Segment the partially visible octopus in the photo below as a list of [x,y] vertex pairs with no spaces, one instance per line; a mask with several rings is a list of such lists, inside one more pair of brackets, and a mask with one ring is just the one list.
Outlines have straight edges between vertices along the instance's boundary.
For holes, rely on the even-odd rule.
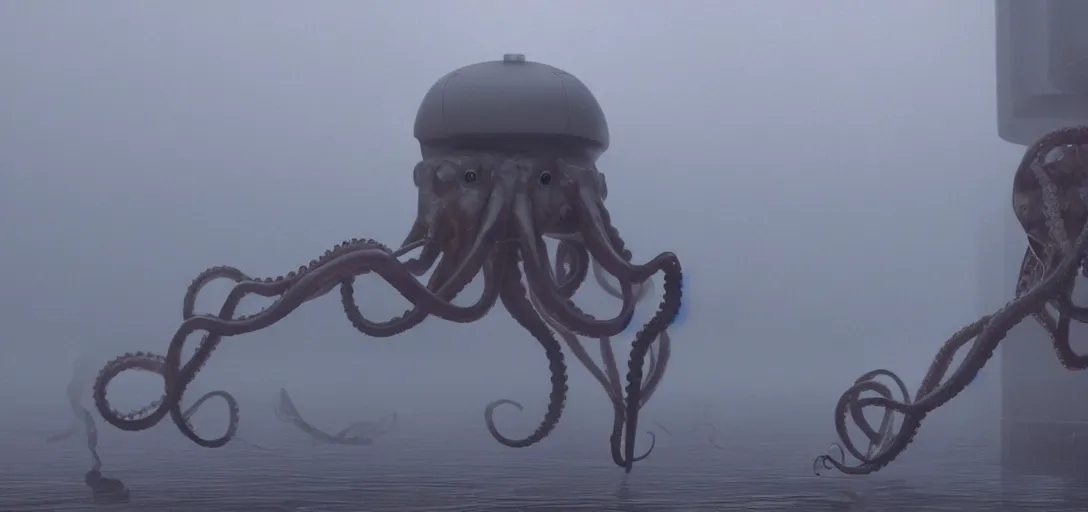
[[[425,158],[413,169],[413,180],[418,192],[417,217],[400,248],[395,251],[373,240],[353,240],[340,244],[292,274],[273,279],[253,279],[234,267],[216,266],[199,275],[186,292],[180,325],[169,344],[161,370],[165,382],[163,399],[140,418],[121,415],[109,407],[105,392],[110,381],[121,371],[138,366],[122,357],[106,366],[95,383],[95,402],[104,419],[121,430],[137,431],[149,428],[169,415],[185,436],[204,447],[221,447],[227,439],[204,440],[187,428],[179,406],[181,396],[223,338],[259,331],[277,323],[303,304],[339,288],[343,307],[353,327],[369,337],[388,337],[406,331],[431,316],[459,323],[478,322],[499,302],[538,341],[549,364],[551,390],[547,410],[537,428],[522,440],[500,436],[490,417],[496,403],[485,408],[489,431],[499,442],[512,447],[528,447],[546,438],[559,422],[566,400],[566,364],[554,328],[573,349],[576,334],[597,338],[612,361],[609,338],[627,331],[645,284],[657,273],[663,274],[663,298],[652,318],[633,336],[624,391],[613,361],[606,381],[594,364],[590,369],[608,390],[616,420],[610,441],[614,463],[630,471],[635,461],[635,435],[640,411],[660,382],[668,356],[667,330],[680,310],[683,275],[678,257],[665,251],[643,264],[634,263],[604,204],[607,193],[604,176],[589,159],[566,154],[542,152],[456,150],[444,155]],[[369,321],[359,310],[354,299],[354,278],[373,273],[387,282],[412,304],[414,308],[386,322]],[[619,282],[610,288],[623,303],[617,316],[599,320],[583,312],[569,299],[585,277],[590,259]],[[195,314],[193,306],[200,290],[213,279],[227,279],[236,283],[217,314]],[[274,298],[273,304],[253,315],[235,316],[240,300],[250,294]],[[453,303],[468,283],[482,273],[485,290],[474,304],[463,306]],[[544,237],[562,240],[564,249],[562,274],[552,267]],[[202,331],[205,335],[188,363],[181,360],[188,335]],[[419,257],[402,262],[399,258],[419,247]],[[648,355],[655,361],[647,374],[643,370]],[[426,284],[416,278],[434,269]]]
[[[1033,317],[1050,336],[1059,361],[1069,370],[1088,369],[1088,355],[1075,354],[1070,345],[1070,321],[1088,322],[1088,308],[1074,304],[1072,299],[1077,273],[1088,275],[1088,164],[1082,157],[1088,142],[1088,125],[1058,129],[1045,135],[1026,150],[1013,179],[1012,208],[1027,237],[1027,246],[1016,285],[1014,299],[996,312],[963,327],[943,344],[912,398],[902,380],[891,371],[880,369],[863,374],[839,399],[835,412],[835,425],[840,441],[833,448],[839,453],[817,456],[813,469],[835,469],[850,474],[867,474],[877,471],[892,462],[914,439],[924,417],[962,392],[976,377],[1010,329],[1028,317]],[[848,419],[857,425],[869,444],[864,452],[854,444],[847,431]],[[883,408],[881,424],[874,428],[863,415],[867,407]],[[950,372],[954,356],[964,346],[970,347],[957,368]],[[896,400],[891,388],[877,379],[882,377],[892,380],[901,398]],[[893,417],[896,412],[902,415],[901,424],[895,430]],[[845,460],[847,453],[860,462],[849,465]],[[878,396],[862,396],[868,392]]]

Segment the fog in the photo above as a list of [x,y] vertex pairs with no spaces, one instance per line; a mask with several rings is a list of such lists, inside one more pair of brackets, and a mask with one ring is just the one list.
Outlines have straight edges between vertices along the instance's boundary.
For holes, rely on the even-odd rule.
[[[1001,142],[996,133],[993,2],[922,0],[908,2],[706,1],[649,2],[609,1],[306,2],[0,2],[0,232],[2,352],[0,359],[0,410],[66,414],[65,390],[74,359],[88,355],[102,362],[129,351],[163,352],[178,325],[184,287],[207,266],[233,265],[254,276],[284,275],[344,239],[367,236],[394,246],[405,237],[416,209],[411,170],[420,153],[411,131],[419,102],[435,80],[455,68],[515,52],[577,75],[594,93],[608,118],[613,143],[597,164],[609,177],[608,209],[639,262],[667,250],[679,255],[686,274],[683,316],[671,330],[675,344],[669,372],[646,414],[657,408],[788,400],[828,408],[860,373],[882,366],[900,373],[914,388],[943,339],[1005,298],[980,297],[980,282],[1006,282],[1003,265],[979,257],[1001,248],[1000,231],[1008,220],[1011,177],[1023,148]],[[527,404],[526,421],[539,419],[548,391],[548,366],[537,343],[498,307],[481,322],[459,326],[434,318],[393,339],[368,339],[353,330],[333,293],[304,306],[271,329],[225,340],[193,384],[193,393],[222,388],[238,396],[245,416],[267,419],[279,388],[287,388],[298,406],[345,419],[395,410],[421,418],[437,409],[477,416],[486,402],[507,396]],[[564,422],[605,421],[605,395],[569,353],[570,403]],[[369,275],[356,283],[358,301],[371,318],[389,318],[408,307],[391,287]],[[121,409],[155,399],[162,383],[153,375],[124,375],[110,388]],[[577,300],[592,312],[615,312],[619,305],[589,284]],[[228,287],[210,286],[197,304],[200,312],[217,311]],[[997,383],[995,360],[977,384]],[[630,339],[616,340],[616,352],[625,361]],[[642,305],[635,323],[647,320],[654,300]],[[477,283],[459,301],[476,298]]]

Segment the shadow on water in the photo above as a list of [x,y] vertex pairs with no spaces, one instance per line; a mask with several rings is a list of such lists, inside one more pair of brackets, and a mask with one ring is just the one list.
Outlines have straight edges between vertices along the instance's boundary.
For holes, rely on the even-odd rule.
[[446,511],[666,512],[671,511],[849,511],[1084,510],[1085,490],[1074,482],[1002,472],[998,464],[998,428],[941,428],[937,418],[895,465],[871,477],[812,476],[810,461],[831,438],[829,429],[800,430],[796,425],[822,425],[828,420],[825,410],[806,421],[783,422],[717,417],[719,450],[710,446],[700,415],[664,417],[672,435],[663,437],[654,455],[628,475],[611,464],[605,444],[606,432],[571,420],[542,445],[520,451],[494,444],[481,423],[442,424],[431,418],[401,418],[399,429],[369,447],[315,446],[300,441],[296,432],[275,422],[280,432],[260,431],[261,444],[272,449],[259,451],[238,443],[212,451],[191,446],[170,428],[130,434],[111,429],[103,432],[100,449],[110,453],[111,471],[131,488],[131,503],[95,507],[82,483],[87,451],[77,444],[42,445],[39,431],[15,430],[0,438],[0,483],[0,511],[57,512],[88,510],[298,512],[322,512],[367,510]]

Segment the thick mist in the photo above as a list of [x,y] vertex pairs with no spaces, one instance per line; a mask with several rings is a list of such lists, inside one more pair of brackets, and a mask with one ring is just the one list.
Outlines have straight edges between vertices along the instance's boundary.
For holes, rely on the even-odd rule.
[[[856,376],[875,367],[889,367],[915,386],[942,340],[983,312],[980,283],[1006,279],[1000,265],[980,263],[980,255],[1001,247],[991,234],[1007,220],[1010,181],[1021,149],[1000,141],[995,130],[993,2],[921,0],[901,2],[712,1],[657,2],[605,1],[199,2],[1,2],[0,22],[0,260],[6,270],[0,290],[0,407],[6,418],[30,427],[66,419],[65,387],[78,356],[107,360],[130,350],[163,353],[176,326],[185,285],[204,268],[227,263],[255,276],[284,275],[345,238],[370,237],[395,246],[406,234],[416,209],[411,170],[420,153],[411,128],[419,101],[437,78],[458,67],[515,52],[571,72],[594,91],[609,120],[613,144],[598,163],[609,178],[608,208],[638,261],[664,251],[677,252],[686,272],[685,313],[671,331],[676,342],[669,372],[645,415],[649,420],[712,405],[721,417],[758,415],[795,404],[824,412],[810,428],[832,434],[831,407]],[[445,414],[478,421],[484,403],[507,396],[528,405],[523,414],[503,413],[511,428],[539,420],[548,391],[547,364],[538,345],[499,308],[477,325],[453,325],[433,318],[395,339],[367,339],[350,328],[334,294],[306,305],[272,329],[224,341],[194,384],[194,394],[221,388],[239,396],[245,430],[269,421],[279,387],[333,431],[345,421],[395,410],[418,425]],[[568,353],[571,403],[560,427],[611,421],[603,391]],[[378,278],[364,277],[355,285],[362,308],[373,317],[398,315],[408,304]],[[162,384],[155,376],[123,376],[111,390],[120,406],[137,407],[157,397]],[[618,304],[589,285],[578,300],[590,311],[617,311]],[[227,287],[219,285],[202,294],[198,311],[217,310]],[[996,360],[975,385],[996,388]],[[971,389],[948,408],[973,411]],[[625,361],[629,340],[616,340],[616,351]],[[645,322],[655,298],[635,318]],[[817,453],[799,453],[801,467]]]

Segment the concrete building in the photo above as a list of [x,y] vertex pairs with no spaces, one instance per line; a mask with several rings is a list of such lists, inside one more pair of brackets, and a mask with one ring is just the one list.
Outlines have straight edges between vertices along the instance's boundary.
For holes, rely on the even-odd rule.
[[[1064,126],[1088,123],[1088,32],[1084,28],[1088,22],[1088,0],[996,0],[996,51],[999,136],[1006,141],[1026,146],[1048,131]],[[1088,471],[1088,371],[1072,372],[1064,369],[1057,360],[1050,339],[1034,321],[1028,320],[1012,330],[1001,349],[1002,407],[1002,464],[1009,469],[1054,474]],[[1022,229],[1010,213],[1004,221],[1004,276],[1000,292],[986,285],[979,286],[988,293],[1003,293],[1003,301],[1011,299],[1026,242]],[[1088,344],[1082,341],[1088,334],[1085,326],[1075,326],[1073,347],[1079,351],[1088,351]],[[1088,303],[1088,283],[1080,283],[1076,299],[1081,304]]]

